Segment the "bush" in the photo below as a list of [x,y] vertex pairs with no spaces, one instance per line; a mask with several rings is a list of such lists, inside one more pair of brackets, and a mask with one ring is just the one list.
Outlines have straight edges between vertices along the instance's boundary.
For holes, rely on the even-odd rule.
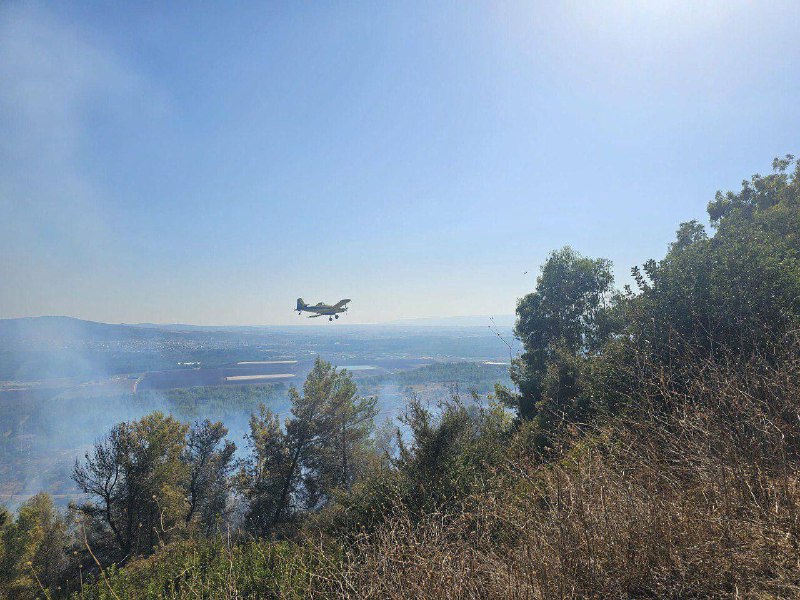
[[97,575],[85,585],[83,591],[71,595],[72,600],[101,600],[122,599],[139,600],[162,599],[177,600],[202,598],[254,600],[306,598],[326,590],[328,573],[335,571],[339,560],[338,550],[308,543],[300,544],[285,542],[246,542],[230,545],[223,539],[207,539],[199,541],[178,543],[165,548],[151,557],[134,562],[122,569],[111,568]]

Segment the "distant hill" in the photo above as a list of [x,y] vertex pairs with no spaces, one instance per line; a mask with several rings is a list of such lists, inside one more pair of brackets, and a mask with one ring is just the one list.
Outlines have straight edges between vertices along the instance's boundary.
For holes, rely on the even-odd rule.
[[[221,333],[240,334],[311,333],[312,328],[315,332],[319,327],[285,325],[281,326],[236,326],[226,325],[218,326],[183,324],[158,324],[152,323],[120,324],[104,323],[64,316],[41,316],[20,318],[0,319],[0,348],[9,348],[30,345],[39,346],[43,344],[66,345],[75,343],[162,339],[181,334]],[[346,330],[350,333],[357,330],[376,331],[385,326],[430,327],[489,327],[492,323],[491,316],[456,316],[452,317],[439,317],[400,319],[371,325],[339,324],[336,330],[340,336]],[[512,328],[516,319],[513,315],[494,316],[494,325],[503,328]],[[334,329],[321,327],[320,331],[333,332]]]
[[[381,324],[329,327],[275,326],[201,326],[185,324],[110,324],[62,316],[43,316],[8,319],[0,319],[0,350],[31,350],[110,342],[153,341],[171,339],[204,338],[209,335],[228,337],[248,336],[263,337],[279,334],[303,335],[350,336],[360,333],[371,335],[387,335],[398,326],[410,329],[421,328],[421,332],[429,328],[465,328],[488,327],[493,323],[490,316],[467,316],[403,319]],[[513,327],[514,315],[501,315],[494,318],[494,325],[504,329]]]
[[32,347],[53,346],[66,346],[79,343],[163,338],[165,332],[121,324],[109,324],[84,320],[63,316],[45,316],[13,319],[0,319],[0,349],[28,349]]

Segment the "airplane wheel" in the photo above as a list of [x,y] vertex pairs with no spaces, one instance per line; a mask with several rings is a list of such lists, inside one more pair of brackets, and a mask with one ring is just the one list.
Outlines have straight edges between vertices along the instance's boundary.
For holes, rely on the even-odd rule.
[[333,321],[333,318],[331,317],[329,317],[329,321]]
[[337,319],[339,319],[339,315],[335,315],[335,319],[339,320]]

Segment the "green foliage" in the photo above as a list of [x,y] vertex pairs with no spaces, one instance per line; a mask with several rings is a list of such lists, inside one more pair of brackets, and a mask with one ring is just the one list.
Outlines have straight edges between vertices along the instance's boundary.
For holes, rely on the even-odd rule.
[[697,222],[683,223],[665,258],[660,261],[649,261],[632,271],[640,289],[639,295],[629,291],[626,301],[627,333],[638,354],[650,357],[658,364],[669,364],[690,354],[705,356],[722,352],[745,356],[764,353],[786,333],[797,326],[800,313],[800,185],[797,168],[792,176],[786,173],[792,158],[774,162],[776,173],[764,177],[756,175],[737,193],[717,194],[716,200],[709,205],[709,214],[716,229],[714,237],[709,237]]
[[69,565],[67,556],[68,536],[66,520],[55,508],[49,495],[40,493],[25,502],[18,510],[15,519],[6,518],[5,526],[0,526],[0,599],[16,599],[37,598],[44,589],[54,592]]
[[479,486],[489,467],[498,461],[509,426],[505,413],[501,407],[493,404],[488,407],[468,406],[458,396],[449,401],[440,404],[435,414],[415,398],[410,402],[404,420],[410,431],[410,443],[400,439],[400,450],[396,465],[404,483],[405,503],[416,510],[429,510],[460,502]]
[[[791,154],[782,158],[775,158],[772,163],[773,173],[767,176],[753,175],[750,180],[743,180],[741,191],[737,193],[730,191],[724,194],[719,190],[714,199],[708,206],[708,213],[713,226],[719,226],[723,221],[735,219],[753,220],[756,215],[769,211],[779,206],[796,206],[798,199],[800,165]],[[792,175],[788,171],[794,163],[795,170]]]
[[196,419],[202,416],[209,416],[215,419],[225,419],[256,412],[260,404],[271,405],[280,401],[280,395],[285,389],[284,384],[277,384],[206,386],[172,389],[159,393],[146,391],[139,393],[140,401],[145,404],[162,399],[170,411],[184,419]]
[[348,490],[363,469],[368,451],[368,439],[374,425],[376,399],[357,397],[355,383],[346,371],[339,371],[318,357],[304,384],[302,394],[293,386],[289,391],[292,417],[286,420],[283,429],[274,414],[262,406],[258,415],[251,416],[249,440],[251,454],[243,463],[238,479],[238,488],[249,504],[245,522],[251,532],[261,535],[272,535],[280,528],[298,519],[304,512],[321,507],[329,502],[336,490]]
[[244,499],[248,508],[246,519],[246,526],[253,534],[268,534],[276,526],[277,518],[285,515],[286,499],[282,500],[283,490],[287,485],[291,486],[293,478],[291,450],[287,436],[283,430],[278,416],[262,405],[257,415],[252,415],[250,421],[250,431],[248,438],[249,455],[243,462],[236,481],[236,487]]
[[211,530],[223,509],[227,487],[226,478],[235,447],[222,441],[227,431],[221,424],[201,423],[192,428],[157,411],[136,421],[117,424],[109,434],[96,443],[92,453],[86,453],[84,461],[75,463],[73,478],[81,490],[93,499],[76,508],[116,546],[105,558],[122,558],[135,554],[147,554],[177,533],[180,527],[198,520],[206,530]]
[[511,377],[519,392],[514,394],[506,388],[498,388],[498,396],[507,404],[514,407],[522,419],[537,419],[542,433],[552,429],[561,421],[581,419],[586,416],[587,400],[583,394],[580,374],[588,357],[595,355],[618,327],[613,308],[616,300],[610,262],[604,259],[591,259],[582,256],[568,247],[552,253],[541,269],[535,292],[527,295],[518,302],[515,332],[524,345],[524,353],[512,363]]
[[518,301],[516,333],[524,344],[524,353],[512,364],[511,375],[519,393],[500,387],[497,396],[516,409],[520,418],[533,421],[539,446],[546,446],[549,434],[570,424],[586,422],[599,412],[610,414],[624,406],[626,398],[635,396],[636,377],[630,377],[640,363],[651,369],[669,371],[713,355],[769,357],[771,348],[781,343],[782,336],[800,326],[800,167],[791,156],[773,161],[774,173],[744,181],[741,192],[718,193],[708,208],[715,235],[709,236],[700,222],[692,221],[681,224],[665,257],[661,261],[651,260],[632,270],[639,292],[626,288],[624,295],[613,291],[609,261],[584,258],[568,248],[553,253],[542,268],[535,291]]
[[341,560],[337,547],[322,547],[286,542],[242,542],[231,546],[218,539],[211,539],[173,544],[150,558],[134,562],[122,569],[111,568],[89,580],[82,591],[72,594],[71,600],[108,600],[119,599],[144,600],[177,600],[201,598],[236,598],[241,600],[298,599],[312,597],[324,589],[324,575],[334,570]]
[[337,497],[337,502],[324,510],[311,524],[336,539],[354,540],[379,528],[399,510],[420,519],[426,515],[460,511],[473,495],[480,493],[497,464],[502,463],[506,445],[512,430],[512,420],[503,407],[496,403],[485,406],[465,403],[460,397],[454,396],[450,400],[439,402],[432,410],[419,397],[412,397],[403,418],[407,430],[404,436],[398,430],[398,453],[388,461],[377,461],[370,472],[347,493]]
[[194,424],[187,437],[183,460],[188,466],[188,477],[185,485],[185,489],[188,506],[184,520],[187,526],[196,521],[207,535],[218,532],[222,523],[226,521],[229,513],[228,503],[230,492],[230,483],[229,479],[233,466],[233,460],[237,445],[225,439],[228,431],[220,422],[213,423],[207,420]]
[[[156,552],[153,556],[99,573],[76,598],[129,598],[373,596],[411,596],[406,581],[427,592],[459,586],[458,597],[501,597],[524,588],[526,597],[575,595],[612,597],[738,594],[738,574],[746,571],[751,590],[796,590],[799,500],[796,482],[799,431],[796,406],[799,345],[790,346],[800,325],[800,167],[791,156],[774,161],[774,174],[745,181],[740,192],[719,193],[709,207],[713,236],[696,220],[681,224],[665,257],[632,270],[639,291],[615,292],[609,261],[583,257],[568,247],[553,253],[543,266],[535,291],[518,301],[516,331],[525,351],[510,367],[516,390],[498,387],[499,404],[467,404],[456,396],[432,408],[416,397],[410,401],[395,451],[374,433],[375,399],[358,397],[352,377],[318,358],[301,391],[290,387],[291,416],[283,423],[262,404],[250,420],[249,453],[231,478],[233,448],[221,423],[202,422],[191,428],[159,413],[115,427],[74,470],[77,483],[96,500],[81,507],[94,539],[114,539],[116,553],[100,553],[103,560]],[[0,583],[22,598],[38,593],[31,575],[39,572],[46,588],[63,573],[68,530],[47,496],[33,498],[12,520],[0,512]],[[242,499],[247,534],[296,541],[219,541],[220,519],[226,521],[232,481]],[[451,364],[401,376],[410,384],[449,377]],[[518,418],[512,421],[502,405],[514,407]]]

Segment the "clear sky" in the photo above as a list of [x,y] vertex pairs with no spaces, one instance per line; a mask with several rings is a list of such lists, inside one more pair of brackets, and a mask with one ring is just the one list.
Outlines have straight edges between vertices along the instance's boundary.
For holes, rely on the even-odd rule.
[[680,221],[705,218],[705,206],[718,188],[731,189],[755,171],[766,172],[774,155],[800,152],[800,2],[390,2],[327,3],[97,2],[0,2],[0,317],[58,314],[112,322],[185,322],[201,324],[276,324],[306,322],[291,311],[297,295],[311,302],[353,298],[349,322],[370,322],[429,316],[511,314],[517,298],[533,289],[536,272],[549,251],[568,243],[585,254],[610,258],[622,283],[633,265],[662,256]]

